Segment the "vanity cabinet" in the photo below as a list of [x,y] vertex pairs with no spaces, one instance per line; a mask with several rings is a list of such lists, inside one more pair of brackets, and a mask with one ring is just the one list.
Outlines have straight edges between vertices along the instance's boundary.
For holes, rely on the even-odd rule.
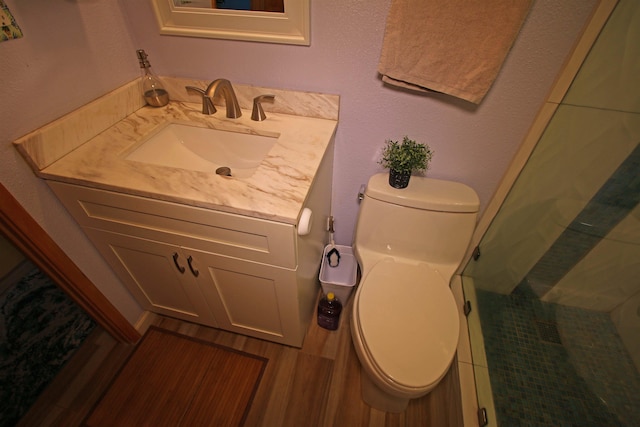
[[[83,229],[85,233],[139,303],[145,310],[279,343],[300,347],[313,312],[315,301],[319,288],[317,277],[324,231],[320,225],[308,236],[298,236],[295,225],[282,223],[137,196],[48,180],[49,185]],[[320,210],[331,191],[322,190],[319,197],[311,197],[308,202]]]
[[[197,283],[196,278],[187,267],[187,258],[179,246],[125,235],[85,226],[84,231],[118,275],[125,280],[129,290],[144,308],[153,312],[209,326],[218,326],[212,311],[206,303],[202,287]],[[191,266],[195,261],[190,258]]]
[[[140,96],[138,80],[129,83],[13,142],[39,177],[45,180],[137,301],[146,310],[294,346],[301,346],[314,312],[320,285],[318,275],[323,249],[328,240],[327,219],[331,214],[334,143],[339,113],[339,95],[234,85],[243,108],[251,108],[251,100],[261,93],[273,93],[280,99],[265,121],[252,121],[250,111],[231,121],[220,115],[201,115],[201,99],[184,91],[185,86],[205,87],[211,82],[181,78],[167,78],[170,88],[177,88],[168,107],[160,109],[145,106]],[[261,135],[276,139],[265,156],[249,156],[262,159],[251,175],[226,177],[196,170],[189,161],[179,167],[164,166],[164,155],[189,159],[189,150],[180,155],[161,149],[133,161],[128,156],[172,123],[246,135]],[[111,301],[130,315],[140,314],[125,301]],[[303,233],[298,234],[298,221],[308,218],[311,210],[314,221],[304,221]],[[212,148],[210,155],[222,155],[222,147]],[[206,143],[201,134],[195,139]]]

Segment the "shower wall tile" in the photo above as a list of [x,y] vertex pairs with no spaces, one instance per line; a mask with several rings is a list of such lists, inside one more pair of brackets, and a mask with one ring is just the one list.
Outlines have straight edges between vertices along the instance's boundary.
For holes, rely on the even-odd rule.
[[476,297],[481,303],[481,316],[491,382],[499,426],[638,426],[640,421],[640,375],[618,335],[611,319],[606,313],[541,302],[525,281],[509,296],[479,290]]
[[565,97],[562,103],[631,112],[640,112],[640,98],[634,88],[640,87],[640,1],[629,1],[619,3],[592,49]]
[[[561,105],[549,124],[523,172],[516,182],[494,221],[500,227],[491,227],[482,240],[480,260],[469,264],[464,274],[473,276],[479,289],[508,294],[520,283],[535,264],[549,249],[614,172],[635,148],[640,140],[640,114],[565,105]],[[549,288],[539,290],[544,294]]]
[[[603,256],[612,263],[606,264],[597,258],[592,262],[596,269],[606,273],[607,264],[614,274],[625,272],[628,276],[633,277],[633,267],[640,266],[636,259],[637,249],[640,245],[638,222],[633,215],[633,211],[640,203],[640,144],[636,147],[605,182],[585,207],[566,228],[561,235],[527,275],[527,279],[532,283],[537,294],[542,296],[554,287],[564,276],[572,274],[573,270],[604,239],[610,242],[622,242],[609,250],[618,257],[612,257],[603,252]],[[609,310],[635,292],[634,288],[640,289],[640,284],[636,285],[633,279],[626,292],[620,292],[619,288],[608,285],[609,291],[606,298],[612,305]],[[586,274],[572,289],[584,296],[591,287],[605,288],[593,279],[597,276],[606,280],[606,278],[596,274]],[[595,294],[591,304],[603,304],[599,294]],[[626,228],[616,233],[615,228],[626,219]]]
[[633,361],[638,372],[640,372],[640,341],[638,338],[640,335],[640,291],[623,304],[619,306],[610,314],[615,327],[625,347],[629,353]]
[[638,206],[624,219],[554,286],[544,297],[544,301],[599,311],[609,312],[640,291],[640,284],[637,277],[637,273],[640,269],[640,206]]

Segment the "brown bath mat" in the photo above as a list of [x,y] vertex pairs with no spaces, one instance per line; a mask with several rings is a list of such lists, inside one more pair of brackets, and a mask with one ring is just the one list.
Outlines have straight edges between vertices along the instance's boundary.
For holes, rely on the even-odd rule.
[[241,426],[245,419],[267,363],[267,359],[182,335],[155,327],[151,327],[105,393],[85,421],[85,426]]

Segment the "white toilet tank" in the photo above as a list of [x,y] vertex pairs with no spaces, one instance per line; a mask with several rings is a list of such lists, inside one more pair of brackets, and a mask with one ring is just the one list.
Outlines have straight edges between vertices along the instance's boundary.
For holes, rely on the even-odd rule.
[[365,191],[364,197],[361,203],[356,229],[354,248],[364,273],[380,259],[388,256],[416,262],[427,262],[442,274],[448,282],[459,265],[470,241],[476,222],[476,218],[479,207],[479,199],[474,190],[464,184],[416,176],[412,176],[408,187],[403,189],[395,189],[388,184],[388,174],[382,173],[371,177]]

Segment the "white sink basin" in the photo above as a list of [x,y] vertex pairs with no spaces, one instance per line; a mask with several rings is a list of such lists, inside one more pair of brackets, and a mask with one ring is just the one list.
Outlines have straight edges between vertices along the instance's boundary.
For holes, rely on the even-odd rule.
[[130,160],[164,166],[214,173],[221,167],[228,167],[232,177],[247,177],[252,175],[276,142],[277,137],[241,133],[193,126],[175,123],[170,123],[149,137],[125,158]]

